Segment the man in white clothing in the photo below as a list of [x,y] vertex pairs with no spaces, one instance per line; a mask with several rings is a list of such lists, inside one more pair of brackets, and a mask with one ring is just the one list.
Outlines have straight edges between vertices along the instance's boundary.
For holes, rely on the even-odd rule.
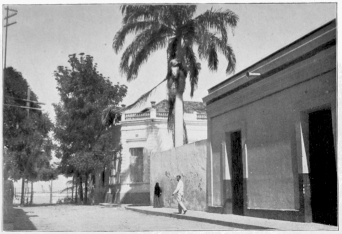
[[177,195],[176,199],[178,203],[178,206],[179,214],[182,214],[182,209],[185,215],[187,211],[187,210],[184,204],[183,203],[184,189],[184,185],[182,181],[181,180],[181,176],[179,175],[176,176],[178,183],[176,188],[172,195]]

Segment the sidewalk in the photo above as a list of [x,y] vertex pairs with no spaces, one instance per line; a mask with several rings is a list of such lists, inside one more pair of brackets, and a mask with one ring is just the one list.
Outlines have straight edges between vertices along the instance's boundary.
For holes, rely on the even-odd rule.
[[178,210],[171,208],[154,208],[151,206],[138,206],[128,205],[124,207],[127,208],[125,209],[152,215],[156,215],[189,220],[195,221],[204,222],[238,228],[248,230],[268,230],[273,231],[277,230],[286,231],[338,231],[338,227],[334,226],[325,225],[316,223],[305,223],[295,222],[276,220],[266,219],[244,216],[235,215],[229,214],[223,214],[209,213],[201,211],[196,211],[188,210],[187,215],[183,215],[178,214]]

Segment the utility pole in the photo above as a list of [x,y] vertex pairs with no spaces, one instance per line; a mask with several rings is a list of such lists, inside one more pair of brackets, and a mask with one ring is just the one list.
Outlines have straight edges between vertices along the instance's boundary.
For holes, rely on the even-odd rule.
[[29,115],[30,101],[30,93],[31,91],[29,87],[28,86],[27,96],[27,100],[26,104],[27,110],[27,116],[29,119]]
[[[27,101],[26,105],[27,109],[27,118],[29,118],[29,114],[30,102],[30,92],[31,92],[29,87],[28,86],[27,97]],[[21,205],[24,205],[24,194],[23,192],[25,188],[25,175],[24,173],[22,180],[22,190]]]
[[[6,68],[6,64],[7,50],[7,39],[8,31],[8,27],[14,24],[16,24],[16,22],[10,23],[8,23],[8,19],[16,15],[18,11],[13,9],[10,9],[8,6],[4,9],[6,9],[6,17],[4,19],[6,20],[6,24],[3,26],[6,28],[5,37],[5,46],[4,63],[4,69]],[[9,15],[10,10],[11,12],[15,12],[11,15]]]
[[[29,112],[31,104],[30,101],[31,103],[30,98],[30,92],[31,92],[29,87],[28,86],[27,96],[27,100],[26,104],[27,110],[27,118],[29,118]],[[33,192],[34,194],[33,187],[33,180],[31,180],[31,189],[30,193],[31,192],[30,203],[32,206],[33,200]],[[27,180],[27,186],[28,188],[29,181],[28,177]]]

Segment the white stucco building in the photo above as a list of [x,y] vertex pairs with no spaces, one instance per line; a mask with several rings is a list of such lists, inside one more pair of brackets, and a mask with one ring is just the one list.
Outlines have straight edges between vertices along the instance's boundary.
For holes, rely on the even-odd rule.
[[[151,102],[152,106],[137,113],[123,113],[121,119],[121,135],[122,155],[114,164],[115,169],[112,170],[110,181],[110,186],[115,196],[115,202],[121,203],[146,204],[150,204],[150,156],[154,153],[171,149],[173,145],[172,133],[167,128],[167,122],[168,110],[167,101],[164,100],[158,103]],[[184,117],[188,138],[188,143],[194,142],[200,140],[206,139],[207,135],[207,125],[205,107],[202,102],[192,102],[184,101]]]

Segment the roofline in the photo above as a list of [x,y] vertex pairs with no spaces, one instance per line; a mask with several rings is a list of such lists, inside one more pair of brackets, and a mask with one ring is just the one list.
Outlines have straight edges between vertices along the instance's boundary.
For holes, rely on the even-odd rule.
[[312,31],[289,44],[283,47],[269,55],[260,60],[244,69],[238,73],[233,75],[233,76],[228,78],[214,86],[208,89],[208,94],[210,94],[217,90],[216,89],[225,84],[232,81],[235,78],[245,73],[253,67],[260,63],[264,62],[265,61],[275,55],[290,48],[292,46],[305,39],[310,36],[326,27],[331,24],[335,24],[336,26],[336,18],[327,23]]

